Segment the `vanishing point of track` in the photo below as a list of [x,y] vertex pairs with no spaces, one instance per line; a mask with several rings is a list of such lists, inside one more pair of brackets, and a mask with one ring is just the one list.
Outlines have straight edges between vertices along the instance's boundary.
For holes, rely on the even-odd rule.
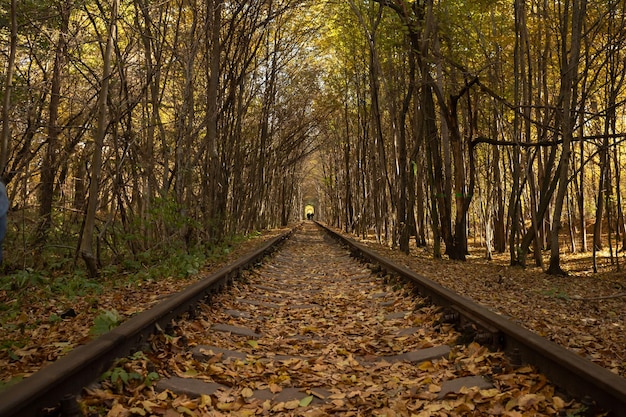
[[[483,403],[511,388],[515,373],[523,361],[537,366],[568,395],[587,397],[615,415],[626,415],[626,380],[611,373],[383,258],[356,243],[343,241],[349,247],[337,245],[330,237],[343,238],[334,232],[324,233],[310,222],[295,232],[274,239],[258,250],[120,326],[104,336],[80,348],[0,395],[0,416],[37,416],[46,407],[63,416],[77,415],[76,396],[82,392],[92,404],[103,391],[92,383],[117,359],[144,350],[143,361],[160,378],[151,391],[162,400],[167,392],[203,399],[196,415],[220,415],[232,413],[242,415],[417,415],[428,411],[443,412],[442,400],[475,391],[475,400]],[[482,415],[480,405],[456,403],[457,414]],[[527,390],[549,390],[559,401],[549,409],[557,411],[561,402],[556,391],[541,381]],[[489,353],[482,345],[510,354]],[[273,253],[263,264],[260,259]]]

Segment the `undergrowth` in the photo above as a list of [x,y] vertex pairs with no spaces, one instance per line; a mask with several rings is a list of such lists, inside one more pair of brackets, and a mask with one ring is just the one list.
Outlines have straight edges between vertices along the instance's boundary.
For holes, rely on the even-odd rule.
[[[17,339],[18,335],[39,325],[59,323],[66,315],[76,314],[72,309],[78,298],[90,305],[96,316],[90,332],[92,336],[97,336],[118,325],[122,319],[116,311],[99,306],[98,301],[101,294],[120,288],[131,291],[141,287],[142,283],[158,281],[165,278],[174,279],[184,279],[199,273],[204,265],[219,263],[229,254],[233,246],[255,235],[247,236],[236,236],[220,244],[206,245],[199,245],[189,250],[185,250],[171,246],[141,253],[133,257],[129,256],[116,263],[111,263],[101,268],[101,276],[96,279],[89,279],[81,262],[58,261],[58,256],[49,258],[53,261],[46,263],[47,268],[39,270],[26,268],[4,275],[0,275],[0,351],[11,357],[14,350],[23,346],[25,341]],[[51,311],[43,318],[33,321],[29,317],[32,307]]]

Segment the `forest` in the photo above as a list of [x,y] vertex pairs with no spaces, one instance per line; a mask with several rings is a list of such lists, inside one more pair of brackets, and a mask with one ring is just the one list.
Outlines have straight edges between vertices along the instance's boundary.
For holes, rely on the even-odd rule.
[[534,264],[553,274],[566,274],[561,259],[565,253],[591,252],[594,270],[600,257],[618,268],[626,240],[622,179],[624,161],[626,4],[623,0],[324,0],[1,0],[0,5],[0,135],[0,171],[11,201],[3,269],[5,274],[57,274],[80,270],[91,279],[119,271],[137,271],[165,258],[187,259],[190,264],[226,241],[306,219],[307,210],[315,210],[314,218],[362,237],[371,236],[406,253],[413,247],[425,247],[435,256],[464,261],[471,250],[485,256],[506,252],[512,265]]

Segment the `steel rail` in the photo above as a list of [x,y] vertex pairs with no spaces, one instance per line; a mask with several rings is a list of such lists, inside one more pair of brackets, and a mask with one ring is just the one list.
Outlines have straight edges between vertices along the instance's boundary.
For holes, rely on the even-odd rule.
[[191,285],[182,291],[173,295],[151,308],[131,318],[104,335],[84,345],[77,347],[66,355],[40,370],[24,380],[0,393],[0,417],[17,417],[40,416],[45,409],[58,408],[64,399],[79,394],[82,388],[89,385],[108,369],[116,358],[125,357],[133,351],[147,344],[149,338],[156,330],[166,328],[171,321],[182,313],[193,310],[196,304],[222,288],[237,277],[241,271],[255,264],[273,251],[292,234],[292,230],[270,240],[254,251],[223,267],[209,276]]
[[626,379],[621,377],[559,345],[536,334],[472,301],[405,267],[397,264],[354,240],[346,237],[322,224],[316,223],[323,229],[341,243],[349,247],[354,256],[380,265],[386,273],[395,274],[413,283],[421,295],[430,298],[432,302],[453,312],[447,316],[462,324],[470,323],[479,342],[487,342],[492,348],[501,350],[508,354],[512,361],[534,365],[557,386],[568,394],[580,399],[589,398],[597,403],[601,407],[616,416],[626,417]]

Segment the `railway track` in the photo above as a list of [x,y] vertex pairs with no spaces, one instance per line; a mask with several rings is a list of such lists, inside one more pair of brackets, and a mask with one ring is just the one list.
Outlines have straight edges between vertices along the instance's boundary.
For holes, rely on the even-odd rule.
[[[290,237],[281,236],[244,259],[127,322],[104,337],[71,353],[0,396],[0,416],[35,416],[47,407],[49,415],[102,415],[119,416],[142,415],[169,416],[182,415],[389,415],[575,415],[601,415],[601,407],[619,416],[626,415],[625,380],[577,357],[444,289],[342,237],[308,223]],[[557,386],[525,363],[535,363]],[[272,260],[258,261],[271,252]],[[338,246],[329,235],[348,246]],[[579,401],[569,398],[570,393],[583,400]],[[217,291],[229,283],[227,291]],[[280,252],[274,248],[283,242]],[[105,378],[93,383],[103,373]]]

